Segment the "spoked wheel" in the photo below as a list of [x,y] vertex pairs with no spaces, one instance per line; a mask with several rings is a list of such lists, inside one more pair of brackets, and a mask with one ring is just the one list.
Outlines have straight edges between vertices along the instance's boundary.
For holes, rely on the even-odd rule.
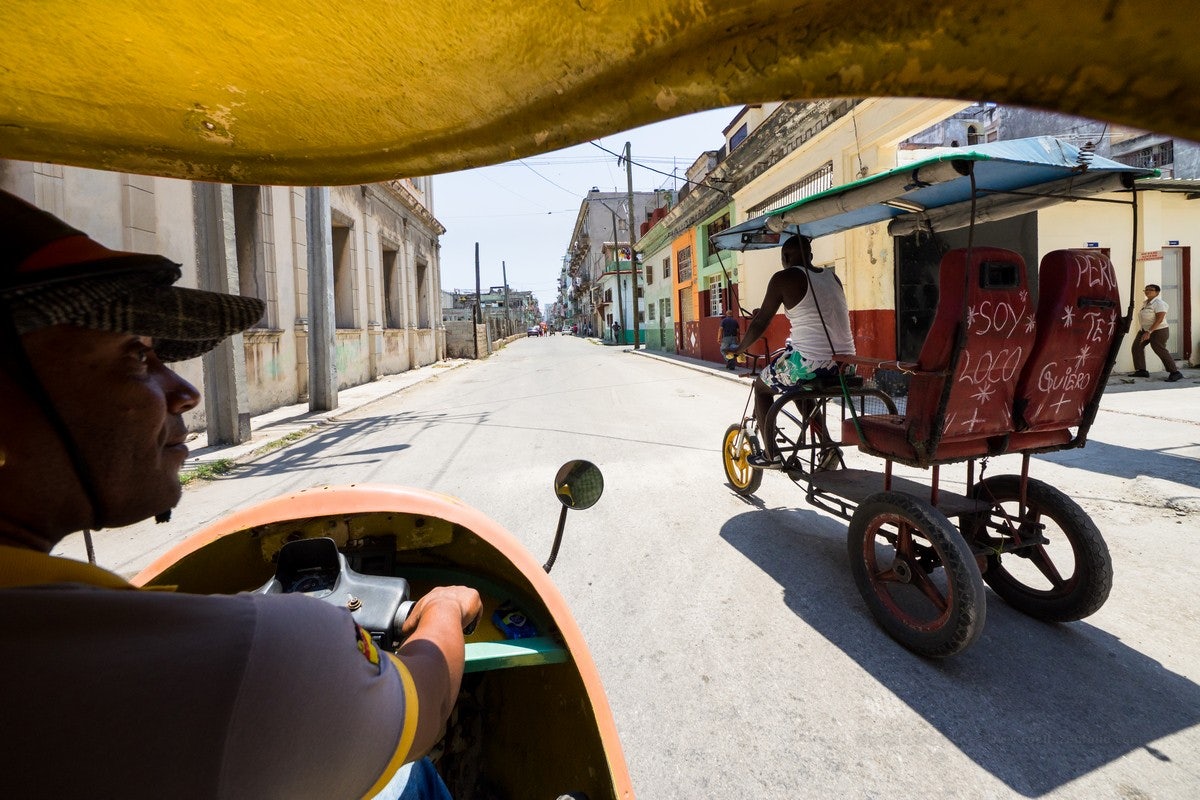
[[750,437],[741,425],[733,424],[726,430],[723,440],[722,453],[724,470],[727,478],[734,491],[743,496],[750,496],[758,489],[762,481],[762,470],[750,466],[747,461],[748,456],[753,452]]
[[898,492],[881,492],[870,497],[857,508],[849,524],[848,547],[852,575],[875,620],[895,639],[909,649],[924,656],[945,657],[959,653],[976,641],[984,626],[986,609],[983,583],[971,550],[945,515],[921,499]]
[[974,497],[992,503],[990,515],[964,518],[963,532],[978,544],[991,549],[983,579],[998,595],[1015,608],[1037,619],[1061,622],[1081,619],[1097,611],[1105,602],[1112,586],[1113,574],[1111,558],[1102,536],[1089,516],[1071,498],[1042,481],[1028,479],[1025,515],[1019,514],[1020,477],[1015,474],[989,477],[975,486]]
[[795,398],[780,407],[774,419],[775,431],[775,448],[784,457],[785,473],[795,481],[806,480],[811,472],[819,472],[844,466],[840,449],[829,433],[823,413],[808,413],[804,405],[815,401]]

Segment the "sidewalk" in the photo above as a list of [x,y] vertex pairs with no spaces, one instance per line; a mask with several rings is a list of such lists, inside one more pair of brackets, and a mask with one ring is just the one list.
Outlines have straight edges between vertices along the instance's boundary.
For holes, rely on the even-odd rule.
[[[749,372],[744,366],[732,371],[720,364],[679,354],[655,351],[648,351],[643,348],[635,351],[629,346],[626,351],[638,355],[676,364],[697,371],[709,373],[716,377],[743,383],[751,378]],[[1107,382],[1107,387],[1113,387],[1134,385],[1140,388],[1167,388],[1175,386],[1179,387],[1200,384],[1200,368],[1184,365],[1179,367],[1184,379],[1174,384],[1165,383],[1166,372],[1153,373],[1151,378],[1132,378],[1123,373],[1112,373]]]
[[183,467],[184,472],[222,460],[245,464],[280,447],[310,435],[320,427],[348,413],[471,362],[465,359],[452,359],[438,362],[397,374],[383,376],[375,381],[338,391],[338,408],[329,411],[311,412],[307,402],[282,407],[251,418],[251,440],[237,445],[209,445],[206,431],[201,431],[188,440],[190,454]]

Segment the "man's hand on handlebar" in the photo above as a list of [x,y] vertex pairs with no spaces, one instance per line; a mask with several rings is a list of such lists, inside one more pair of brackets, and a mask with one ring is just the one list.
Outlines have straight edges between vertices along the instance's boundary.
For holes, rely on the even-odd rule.
[[[401,629],[402,634],[406,637],[416,631],[421,622],[422,617],[431,612],[437,614],[443,606],[456,611],[461,620],[462,631],[473,630],[482,613],[482,603],[477,591],[468,587],[460,586],[441,586],[433,589],[416,602]],[[435,607],[439,611],[432,611]]]

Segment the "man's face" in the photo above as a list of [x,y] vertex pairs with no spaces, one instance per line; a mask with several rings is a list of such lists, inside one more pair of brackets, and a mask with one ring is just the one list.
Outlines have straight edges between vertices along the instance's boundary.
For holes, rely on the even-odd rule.
[[[22,341],[38,376],[89,467],[110,526],[128,525],[175,506],[182,492],[177,476],[187,454],[183,414],[199,402],[199,392],[158,360],[148,338],[57,325],[25,335]],[[6,385],[0,395],[0,412],[7,420],[0,424],[0,441],[9,452],[6,468],[0,470],[0,515],[11,525],[16,520],[52,544],[64,535],[92,524],[90,506],[57,435],[25,393]]]

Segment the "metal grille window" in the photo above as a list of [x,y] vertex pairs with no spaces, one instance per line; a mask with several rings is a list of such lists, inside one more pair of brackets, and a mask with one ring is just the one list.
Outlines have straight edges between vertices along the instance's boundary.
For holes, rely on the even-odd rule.
[[690,245],[677,252],[677,272],[679,281],[686,281],[691,279],[692,275],[691,261],[692,259],[692,249]]
[[653,283],[653,264],[647,264],[645,268],[645,281],[648,285]]
[[747,211],[748,218],[752,218],[774,210],[827,190],[833,188],[833,163],[829,161],[819,168],[783,189]]
[[662,277],[665,279],[671,277],[671,259],[669,255],[663,259],[662,268]]
[[1171,140],[1122,155],[1114,156],[1114,160],[1127,165],[1142,168],[1157,168],[1174,163],[1173,150],[1173,140]]
[[659,301],[660,303],[660,315],[662,319],[669,319],[672,317],[670,300],[664,299]]
[[649,321],[655,321],[655,306],[652,302],[647,308],[648,317]]
[[724,288],[719,282],[710,286],[708,294],[710,299],[709,312],[709,316],[721,316],[724,309]]

